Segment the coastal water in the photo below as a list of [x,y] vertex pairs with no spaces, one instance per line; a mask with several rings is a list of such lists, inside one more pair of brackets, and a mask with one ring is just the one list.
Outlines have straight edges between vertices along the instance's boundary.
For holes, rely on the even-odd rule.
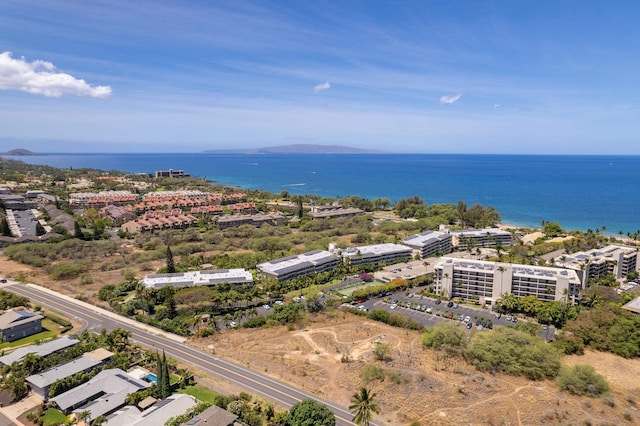
[[194,176],[210,179],[218,183],[279,193],[285,189],[292,194],[317,194],[327,197],[354,195],[366,198],[388,198],[392,201],[415,195],[421,196],[427,203],[455,203],[459,200],[493,206],[500,212],[504,223],[539,227],[542,220],[557,221],[567,229],[595,229],[606,225],[606,234],[634,232],[640,228],[640,156],[563,156],[387,154],[271,154],[261,155],[193,153],[189,154],[52,154],[14,158],[33,164],[43,164],[63,168],[93,168],[138,173],[152,173],[157,170],[182,169]]

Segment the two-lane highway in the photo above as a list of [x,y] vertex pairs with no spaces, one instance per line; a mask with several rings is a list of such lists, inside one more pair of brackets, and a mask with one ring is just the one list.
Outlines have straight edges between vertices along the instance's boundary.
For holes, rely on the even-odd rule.
[[276,380],[205,352],[186,345],[183,338],[162,331],[131,320],[86,303],[35,285],[16,284],[4,285],[3,289],[29,298],[35,303],[43,305],[64,313],[84,322],[88,330],[99,332],[103,328],[109,331],[120,327],[131,332],[131,340],[148,348],[163,350],[170,356],[202,371],[222,378],[240,387],[286,407],[290,406],[304,399],[310,398],[326,405],[335,413],[337,425],[352,425],[352,414],[345,408]]

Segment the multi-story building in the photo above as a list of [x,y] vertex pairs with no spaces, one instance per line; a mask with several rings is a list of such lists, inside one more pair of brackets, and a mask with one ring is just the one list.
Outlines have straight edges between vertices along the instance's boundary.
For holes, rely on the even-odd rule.
[[399,261],[411,260],[412,249],[410,247],[398,244],[388,243],[384,244],[380,244],[356,247],[344,249],[342,252],[343,259],[348,260],[351,266],[368,265],[375,265],[383,263],[391,263]]
[[415,234],[407,237],[403,240],[403,244],[411,248],[420,252],[421,258],[426,258],[440,254],[449,254],[452,250],[452,235],[448,232],[443,232],[428,230],[419,234]]
[[513,237],[510,232],[496,228],[487,228],[483,229],[477,229],[458,231],[451,231],[453,245],[462,249],[479,247],[484,248],[495,247],[499,244],[503,246],[510,246],[513,242]]
[[237,269],[209,270],[179,273],[149,274],[144,277],[142,281],[146,288],[159,288],[168,286],[177,287],[202,286],[208,286],[225,283],[232,284],[249,284],[253,283],[253,278],[252,273],[244,269],[239,268]]
[[273,226],[279,226],[285,224],[285,218],[282,214],[276,213],[270,213],[268,214],[240,215],[240,214],[222,216],[217,220],[217,224],[220,229],[224,229],[234,227],[236,227],[247,224],[257,227],[267,224]]
[[312,206],[308,215],[309,216],[315,219],[327,219],[345,217],[351,217],[359,215],[364,214],[363,210],[356,208],[344,208],[339,205],[332,205],[328,206]]
[[567,297],[574,301],[582,286],[576,271],[569,269],[504,263],[443,257],[435,266],[436,278],[436,291],[450,297],[458,297],[468,300],[476,300],[483,304],[492,304],[503,294],[510,293],[518,297],[528,296],[532,295],[543,301],[563,300]]
[[619,245],[609,245],[603,248],[594,249],[584,252],[579,252],[559,257],[555,261],[555,265],[575,270],[580,278],[583,286],[587,286],[590,279],[598,278],[607,275],[612,275],[617,279],[626,278],[630,272],[638,271],[638,249]]
[[333,269],[339,265],[340,259],[338,256],[327,251],[319,250],[315,250],[298,255],[290,256],[274,260],[257,265],[257,269],[265,276],[276,278],[279,281],[283,281],[297,277],[326,271]]

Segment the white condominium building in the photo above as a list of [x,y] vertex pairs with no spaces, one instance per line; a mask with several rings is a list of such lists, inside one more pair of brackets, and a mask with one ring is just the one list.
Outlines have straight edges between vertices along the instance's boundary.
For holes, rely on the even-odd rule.
[[343,258],[349,260],[351,266],[366,265],[372,264],[389,263],[411,259],[412,248],[404,245],[389,243],[381,244],[355,247],[344,249],[342,253]]
[[237,268],[239,269],[209,270],[179,273],[151,274],[145,276],[142,281],[146,288],[159,288],[169,286],[178,287],[201,286],[209,286],[223,283],[236,284],[249,284],[253,282],[253,276],[248,270]]
[[407,237],[403,240],[403,244],[411,248],[420,252],[421,258],[426,258],[440,254],[449,254],[452,250],[452,234],[448,232],[443,232],[428,230],[419,234],[415,234]]
[[323,272],[335,268],[340,262],[340,258],[336,255],[324,250],[314,250],[303,254],[285,257],[257,265],[257,269],[266,276],[275,278],[279,281],[283,281],[297,277],[314,273]]
[[494,247],[498,244],[505,246],[510,246],[513,242],[513,238],[511,233],[497,228],[487,228],[483,229],[478,229],[458,231],[451,231],[453,245],[464,249],[472,247],[481,247],[483,248]]
[[444,293],[448,297],[458,297],[469,300],[476,300],[483,304],[492,304],[503,294],[510,293],[518,297],[522,297],[532,295],[543,301],[561,300],[568,296],[575,297],[581,288],[581,283],[575,270],[557,268],[462,259],[444,257],[435,265],[436,279],[436,291]]
[[555,260],[555,265],[575,270],[580,278],[584,286],[587,286],[590,279],[597,278],[607,275],[613,275],[616,279],[625,278],[631,272],[638,271],[638,249],[619,245],[609,245],[603,248],[595,249],[583,252],[579,252],[559,257]]

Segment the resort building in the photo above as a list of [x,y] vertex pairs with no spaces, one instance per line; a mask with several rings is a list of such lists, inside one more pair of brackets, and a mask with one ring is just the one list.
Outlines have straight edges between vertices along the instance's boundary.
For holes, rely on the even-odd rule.
[[317,219],[327,219],[343,217],[351,217],[359,215],[364,214],[363,210],[356,208],[344,208],[339,205],[331,205],[329,206],[311,206],[311,210],[308,214],[308,216]]
[[87,372],[96,367],[103,364],[112,358],[113,353],[101,348],[86,353],[82,356],[64,364],[52,368],[43,372],[26,377],[25,380],[29,385],[33,392],[45,402],[48,400],[48,394],[50,386],[57,381],[70,377],[78,373]]
[[121,190],[119,191],[103,191],[95,193],[73,193],[69,195],[69,204],[72,206],[81,206],[91,208],[99,208],[110,204],[117,205],[129,204],[134,202],[137,200],[138,196],[129,191]]
[[257,269],[265,276],[275,278],[279,281],[283,281],[297,277],[315,273],[327,271],[333,269],[339,265],[340,259],[338,256],[327,251],[319,250],[315,250],[298,255],[290,256],[274,260],[257,265]]
[[155,171],[155,177],[158,178],[164,177],[171,178],[177,178],[188,177],[191,175],[189,174],[184,172],[184,170],[179,170],[167,169],[169,170],[165,170]]
[[419,234],[415,234],[405,238],[403,244],[419,252],[422,259],[441,254],[447,254],[452,252],[452,237],[451,233],[428,230]]
[[279,226],[285,224],[285,218],[282,214],[275,213],[269,214],[239,215],[241,214],[221,216],[217,221],[217,224],[220,229],[225,229],[233,227],[237,227],[243,225],[251,225],[259,228],[263,225],[267,224],[271,226]]
[[584,288],[588,285],[589,280],[607,275],[612,275],[617,279],[626,278],[630,272],[638,271],[638,249],[619,245],[608,245],[607,247],[565,255],[555,259],[555,265],[561,267],[575,270],[580,278]]
[[527,265],[512,264],[444,257],[435,265],[436,291],[450,298],[457,297],[467,300],[474,300],[482,304],[492,304],[503,294],[510,293],[518,297],[533,295],[540,300],[545,301],[562,300],[568,296],[574,300],[582,287],[578,276],[575,270]]
[[386,243],[380,244],[349,248],[342,250],[342,256],[345,261],[348,261],[351,266],[386,264],[401,261],[411,260],[412,249],[406,246],[392,243]]
[[4,356],[0,357],[0,364],[6,365],[10,365],[14,362],[21,362],[27,354],[33,354],[39,356],[44,357],[80,343],[79,340],[66,336],[64,336],[57,339],[36,345],[32,345],[15,349],[14,351]]
[[462,249],[473,248],[477,247],[484,248],[495,247],[499,244],[503,246],[510,246],[513,242],[513,238],[511,233],[497,228],[487,228],[483,229],[458,231],[451,231],[453,245]]
[[24,310],[9,310],[0,316],[0,342],[12,342],[32,335],[42,331],[42,327],[41,323],[44,317],[36,313]]
[[213,270],[195,271],[180,273],[150,274],[145,276],[142,281],[145,287],[150,288],[160,288],[168,286],[177,287],[204,286],[209,286],[223,283],[236,284],[249,284],[253,283],[253,278],[252,273],[244,269],[224,269],[222,270]]
[[128,208],[120,206],[111,205],[107,205],[99,210],[99,217],[103,219],[107,219],[116,225],[120,225],[128,221],[135,219],[136,216],[134,212]]

